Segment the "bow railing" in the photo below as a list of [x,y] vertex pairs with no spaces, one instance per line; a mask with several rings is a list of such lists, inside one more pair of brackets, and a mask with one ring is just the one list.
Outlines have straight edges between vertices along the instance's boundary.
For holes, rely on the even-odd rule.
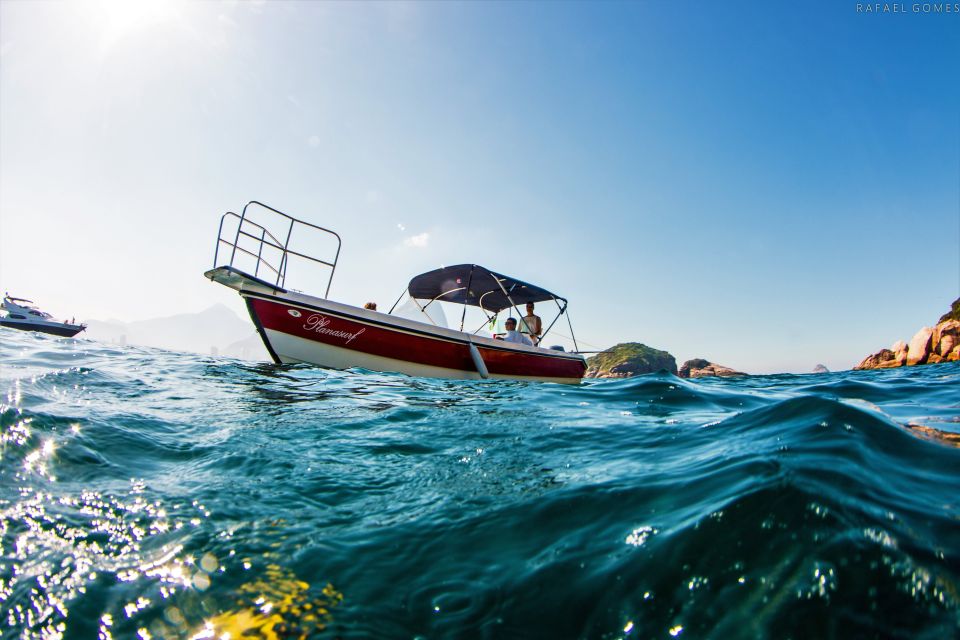
[[[257,201],[250,201],[239,215],[228,211],[221,216],[214,256],[214,268],[226,266],[246,272],[257,278],[281,288],[287,288],[288,275],[293,272],[293,281],[302,286],[312,277],[311,270],[317,268],[324,270],[329,269],[324,296],[328,298],[342,243],[340,237],[336,232],[296,218]],[[316,257],[317,251],[329,259]]]

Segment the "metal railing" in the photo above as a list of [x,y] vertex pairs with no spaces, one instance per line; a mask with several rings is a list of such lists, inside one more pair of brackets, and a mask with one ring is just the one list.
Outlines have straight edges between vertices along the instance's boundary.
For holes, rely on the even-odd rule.
[[[233,212],[224,213],[220,221],[214,258],[214,268],[223,266],[236,267],[235,263],[245,256],[253,260],[253,276],[286,289],[286,278],[291,259],[300,259],[331,268],[324,296],[328,298],[342,243],[340,237],[336,232],[293,217],[258,201],[249,201],[240,215]],[[295,228],[327,234],[336,239],[336,250],[332,261],[322,259],[291,249],[290,244]],[[267,210],[259,222],[253,220],[248,212],[252,205]],[[219,264],[221,246],[229,247],[229,263]],[[228,228],[225,238],[224,221],[236,219],[237,228],[233,235]],[[265,278],[260,275],[261,268],[270,276]],[[285,232],[285,239],[282,243],[277,237]],[[264,256],[265,251],[274,255]],[[272,256],[279,255],[279,262]]]

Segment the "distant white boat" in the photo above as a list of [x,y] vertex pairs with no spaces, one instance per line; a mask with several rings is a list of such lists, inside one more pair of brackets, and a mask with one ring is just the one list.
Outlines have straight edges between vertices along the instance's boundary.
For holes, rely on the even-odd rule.
[[86,329],[86,325],[56,320],[48,313],[41,310],[30,300],[14,297],[6,293],[0,308],[6,312],[6,316],[0,318],[0,326],[29,331],[37,331],[65,337],[72,337]]

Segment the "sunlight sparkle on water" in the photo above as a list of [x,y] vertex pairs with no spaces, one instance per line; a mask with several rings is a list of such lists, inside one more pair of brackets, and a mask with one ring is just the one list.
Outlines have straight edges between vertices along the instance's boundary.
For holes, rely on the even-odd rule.
[[629,545],[638,547],[643,545],[651,535],[657,534],[658,530],[649,526],[643,526],[633,530],[627,537],[625,541]]

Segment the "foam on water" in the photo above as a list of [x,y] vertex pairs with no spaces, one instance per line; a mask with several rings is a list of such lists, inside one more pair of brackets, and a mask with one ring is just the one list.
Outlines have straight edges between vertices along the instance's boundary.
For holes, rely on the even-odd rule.
[[354,637],[957,637],[960,622],[960,364],[883,371],[686,381],[664,373],[617,381],[588,381],[577,387],[547,384],[441,381],[359,371],[335,372],[304,366],[279,366],[3,331],[0,340],[0,636],[29,638]]

